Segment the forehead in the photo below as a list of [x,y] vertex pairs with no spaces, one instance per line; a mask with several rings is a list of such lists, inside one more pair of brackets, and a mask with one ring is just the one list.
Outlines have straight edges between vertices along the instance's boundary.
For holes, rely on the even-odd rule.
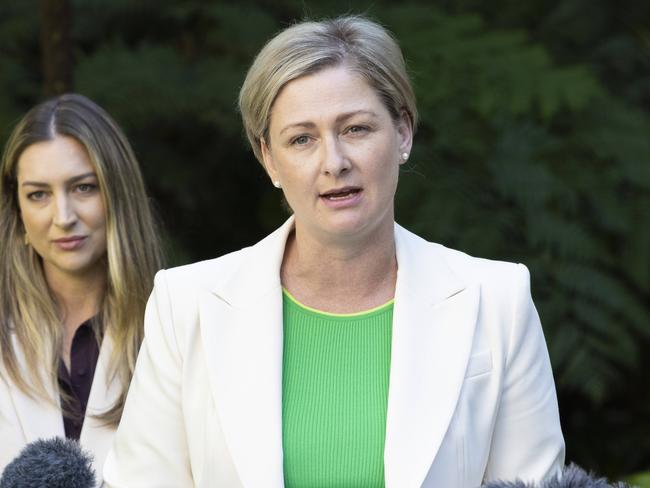
[[56,136],[54,139],[38,142],[27,147],[20,156],[17,163],[17,178],[19,182],[29,179],[41,182],[55,181],[72,177],[85,173],[94,172],[95,169],[84,146],[73,138],[65,136]]
[[323,121],[335,118],[342,113],[365,111],[373,112],[380,115],[390,116],[376,91],[362,76],[345,66],[339,66],[325,69],[312,74],[298,78],[286,84],[280,92],[273,105],[271,113],[271,126],[297,123],[303,121]]

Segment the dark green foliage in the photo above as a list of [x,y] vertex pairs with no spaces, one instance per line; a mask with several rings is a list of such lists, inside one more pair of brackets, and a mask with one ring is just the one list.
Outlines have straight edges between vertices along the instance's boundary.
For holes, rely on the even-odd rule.
[[42,76],[40,72],[40,61],[38,55],[39,22],[37,15],[31,15],[34,11],[34,3],[27,2],[0,2],[0,140],[4,142],[8,136],[15,123],[22,115],[23,109],[39,96]]
[[[428,237],[481,256],[524,261],[532,270],[534,295],[544,323],[559,390],[569,458],[614,474],[650,465],[648,386],[648,363],[642,357],[650,342],[649,304],[650,264],[650,121],[647,111],[612,92],[599,76],[597,65],[557,64],[546,47],[518,31],[490,28],[476,15],[453,16],[424,7],[402,7],[386,15],[402,44],[413,67],[423,124],[413,156],[415,173],[403,175],[397,207],[401,220]],[[631,408],[638,416],[626,415],[625,408],[636,396],[638,404]]]
[[[402,45],[415,83],[421,120],[409,166],[403,171],[397,202],[398,221],[424,236],[478,256],[524,262],[532,271],[534,297],[543,322],[555,371],[569,459],[611,477],[650,468],[650,361],[646,352],[650,344],[650,6],[649,1],[533,0],[526,2],[462,0],[438,1],[438,8],[413,0],[398,3],[379,1],[359,6],[336,0],[326,2],[262,1],[252,2],[76,0],[73,38],[76,46],[75,89],[97,100],[113,114],[132,140],[166,228],[175,263],[211,257],[253,243],[285,218],[278,194],[247,147],[236,108],[237,91],[256,52],[272,34],[296,18],[366,11],[394,31]],[[36,0],[0,2],[0,135],[3,141],[16,118],[41,97]]]

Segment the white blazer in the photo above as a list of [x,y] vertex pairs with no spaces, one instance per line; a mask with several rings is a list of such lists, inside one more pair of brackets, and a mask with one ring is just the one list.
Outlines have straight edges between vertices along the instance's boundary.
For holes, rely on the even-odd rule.
[[[386,488],[444,487],[449,488],[477,487],[483,481],[499,478],[537,480],[557,474],[564,462],[564,447],[551,368],[541,326],[529,292],[529,276],[525,266],[474,258],[426,241],[395,224],[398,270],[393,317],[391,362],[384,458]],[[158,273],[145,317],[145,335],[122,419],[104,470],[105,483],[113,487],[178,487],[283,488],[282,411],[282,294],[279,274],[285,243],[294,221],[290,221],[256,245],[222,257]]]
[[[56,398],[56,404],[39,398],[34,398],[21,391],[14,383],[9,381],[5,371],[0,371],[0,473],[20,452],[25,445],[39,439],[48,439],[56,436],[65,438],[65,434],[58,393],[52,389],[48,392],[52,398]],[[93,456],[93,466],[96,476],[97,486],[101,485],[103,465],[115,433],[115,428],[107,426],[92,416],[108,410],[118,398],[121,390],[119,380],[108,381],[108,363],[113,347],[110,337],[106,336],[102,342],[79,441],[83,449]],[[21,349],[14,336],[14,345],[21,369],[25,372],[23,377],[27,377],[27,365]]]

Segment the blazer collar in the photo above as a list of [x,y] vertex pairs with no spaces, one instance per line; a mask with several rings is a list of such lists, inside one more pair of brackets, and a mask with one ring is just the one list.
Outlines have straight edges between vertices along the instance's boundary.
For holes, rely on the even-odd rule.
[[396,294],[403,294],[415,302],[432,305],[443,301],[462,291],[466,288],[466,284],[452,271],[445,258],[446,249],[440,245],[431,243],[412,233],[398,224],[395,224],[395,235],[396,255],[398,266],[398,273]]
[[86,413],[79,440],[81,445],[93,454],[94,461],[93,465],[96,475],[97,486],[102,486],[102,477],[103,465],[111,445],[115,431],[115,428],[96,418],[95,416],[105,412],[111,408],[118,399],[122,391],[122,383],[117,375],[110,369],[109,364],[114,348],[114,343],[110,334],[105,334],[101,346],[86,409]]
[[[60,437],[65,437],[59,394],[46,378],[47,391],[51,400],[45,400],[39,397],[33,397],[27,394],[14,385],[9,388],[24,436],[25,442],[29,443],[41,438]],[[105,427],[98,420],[89,417],[104,411],[111,407],[119,396],[120,388],[119,382],[115,379],[111,380],[108,375],[108,364],[113,348],[113,342],[110,336],[106,335],[103,339],[87,405],[86,414],[80,437],[81,444],[92,449],[93,445],[99,440],[103,441]],[[27,377],[27,362],[14,334],[13,343],[23,374]],[[114,429],[106,428],[111,431]]]
[[[398,279],[402,275],[401,286],[414,298],[422,299],[426,303],[435,303],[442,301],[463,290],[465,286],[462,282],[452,271],[443,258],[443,247],[428,242],[395,223],[395,237],[398,268]],[[240,251],[247,253],[247,259],[231,274],[213,285],[211,291],[228,304],[235,306],[248,306],[251,300],[281,286],[280,279],[280,271],[287,239],[294,226],[295,219],[292,214],[281,227],[253,246]]]
[[[29,395],[13,384],[9,384],[9,390],[23,434],[25,443],[29,443],[41,438],[47,438],[56,436],[65,437],[62,417],[59,402],[59,397],[49,378],[43,377],[43,382],[47,389],[48,401],[40,397]],[[17,340],[16,333],[12,337],[14,350],[24,378],[29,378],[29,371],[28,364],[21,347]]]
[[208,365],[208,373],[224,435],[238,473],[244,487],[257,487],[278,488],[284,485],[282,438],[282,385],[283,349],[282,294],[280,271],[287,239],[294,226],[294,218],[290,217],[280,228],[255,245],[241,251],[245,256],[231,272],[219,277],[219,281],[199,298],[200,331]]
[[286,241],[294,226],[294,218],[292,215],[281,227],[253,246],[239,252],[246,252],[246,258],[238,268],[231,274],[222,278],[211,288],[212,292],[222,300],[230,305],[237,307],[245,307],[253,305],[256,299],[265,295],[270,291],[276,291],[281,289],[280,274],[280,268],[282,263]]
[[396,225],[396,246],[398,269],[394,308],[386,435],[384,456],[386,488],[416,488],[422,485],[441,445],[455,411],[471,350],[478,310],[479,290],[477,285],[469,286],[462,282],[447,263],[445,255],[448,251],[442,246],[430,243]]

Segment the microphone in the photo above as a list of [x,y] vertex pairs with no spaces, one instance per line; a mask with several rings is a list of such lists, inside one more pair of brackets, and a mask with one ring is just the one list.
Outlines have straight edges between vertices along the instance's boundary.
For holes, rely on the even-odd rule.
[[565,468],[559,478],[554,477],[546,480],[539,485],[531,484],[518,480],[513,482],[499,481],[493,481],[483,485],[481,488],[630,488],[630,486],[622,482],[611,484],[604,478],[598,478],[591,473],[588,473],[577,465],[572,464]]
[[7,465],[0,479],[0,488],[93,488],[95,484],[95,474],[92,468],[92,456],[83,451],[77,441],[56,437],[49,439],[40,439],[25,446],[20,453],[11,463]]

